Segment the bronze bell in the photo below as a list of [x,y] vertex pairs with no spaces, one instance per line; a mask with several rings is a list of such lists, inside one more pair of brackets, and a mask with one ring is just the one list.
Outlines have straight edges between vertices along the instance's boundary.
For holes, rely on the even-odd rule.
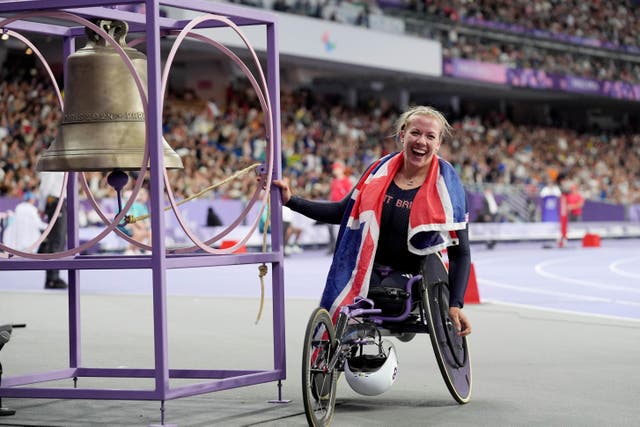
[[[36,167],[41,171],[86,171],[139,170],[143,161],[145,142],[145,117],[139,91],[129,70],[113,46],[93,31],[87,28],[88,41],[86,45],[68,57],[65,78],[64,112],[59,136],[42,155]],[[99,20],[95,23],[121,45],[132,62],[145,87],[147,86],[147,66],[146,55],[125,45],[128,26],[125,21]],[[164,166],[172,169],[183,168],[182,160],[163,138],[162,143]]]

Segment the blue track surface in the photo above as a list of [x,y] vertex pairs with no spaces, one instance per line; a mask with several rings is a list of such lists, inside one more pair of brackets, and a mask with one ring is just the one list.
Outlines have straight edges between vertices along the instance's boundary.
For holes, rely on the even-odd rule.
[[573,242],[566,248],[544,249],[540,243],[514,244],[503,244],[490,251],[481,246],[472,252],[482,301],[520,305],[551,310],[592,315],[640,320],[640,242],[636,240],[604,240],[601,247],[595,248],[581,247],[579,242]]
[[[640,240],[604,240],[599,248],[584,248],[577,242],[572,242],[565,248],[543,248],[543,243],[500,243],[491,251],[479,244],[472,246],[472,259],[474,263],[482,302],[518,305],[541,309],[608,317],[640,320]],[[256,265],[201,269],[170,270],[167,274],[167,290],[170,295],[191,295],[259,297],[259,283]],[[287,298],[319,299],[331,259],[320,249],[285,258],[285,285]],[[145,270],[113,271],[90,271],[81,272],[82,292],[93,293],[147,294],[151,292],[151,273]],[[43,292],[44,272],[38,271],[24,272],[0,271],[0,291]],[[271,295],[267,285],[266,296]]]

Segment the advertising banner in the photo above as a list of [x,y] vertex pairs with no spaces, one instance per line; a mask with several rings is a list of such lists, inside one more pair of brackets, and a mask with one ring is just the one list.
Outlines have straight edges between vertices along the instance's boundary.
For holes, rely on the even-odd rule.
[[447,76],[482,81],[492,83],[509,85],[515,87],[523,87],[537,89],[553,90],[602,96],[621,99],[640,101],[640,86],[625,82],[617,81],[606,81],[552,73],[548,73],[543,70],[507,67],[502,65],[470,60],[453,58],[445,58],[443,62],[443,74]]

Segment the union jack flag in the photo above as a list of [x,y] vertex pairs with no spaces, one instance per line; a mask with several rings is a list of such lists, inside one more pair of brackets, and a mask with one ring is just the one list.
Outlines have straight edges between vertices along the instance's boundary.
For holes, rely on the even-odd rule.
[[[380,229],[380,223],[383,199],[390,184],[403,162],[403,152],[388,154],[370,166],[360,179],[353,192],[341,225],[333,258],[320,305],[328,310],[335,322],[339,313],[339,308],[352,302],[357,295],[366,296],[373,267]],[[411,208],[407,243],[410,252],[420,255],[434,253],[458,242],[456,230],[464,229],[468,220],[464,190],[458,175],[450,163],[435,156],[424,183],[417,192]]]

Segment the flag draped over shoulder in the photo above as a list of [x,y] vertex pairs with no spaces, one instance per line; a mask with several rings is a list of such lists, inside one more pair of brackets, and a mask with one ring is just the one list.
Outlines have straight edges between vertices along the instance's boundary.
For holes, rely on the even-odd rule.
[[[328,310],[335,322],[340,307],[351,303],[357,295],[367,296],[368,288],[379,237],[383,199],[391,182],[403,163],[404,156],[402,152],[387,155],[376,162],[362,175],[353,192],[340,228],[333,260],[327,279],[320,306]],[[451,165],[438,157],[434,157],[424,183],[417,192],[413,202],[410,214],[408,236],[408,247],[410,252],[420,255],[425,255],[437,252],[447,247],[458,243],[455,230],[465,229],[468,218],[464,189],[457,174]]]

